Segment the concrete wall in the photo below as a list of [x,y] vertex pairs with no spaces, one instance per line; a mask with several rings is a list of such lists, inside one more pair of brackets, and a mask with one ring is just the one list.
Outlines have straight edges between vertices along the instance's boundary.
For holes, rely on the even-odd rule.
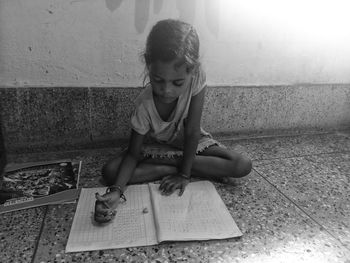
[[[4,138],[2,132],[2,125],[1,114],[0,116],[0,181],[2,181],[2,176],[5,166],[7,162],[7,156],[5,146]],[[1,182],[0,184],[0,188],[2,186]],[[0,109],[1,111],[1,107]]]
[[[130,133],[129,118],[132,108],[133,102],[140,90],[133,88],[101,88],[67,87],[35,88],[0,88],[0,102],[3,106],[3,118],[5,141],[8,151],[13,152],[64,149],[74,149],[88,147],[113,146],[123,144]],[[350,85],[320,85],[237,87],[208,87],[202,120],[202,126],[214,135],[233,135],[237,136],[253,134],[263,134],[282,131],[290,133],[319,130],[325,131],[350,128]]]
[[69,86],[88,87],[93,86],[136,87],[141,85],[143,68],[139,56],[144,47],[147,34],[156,21],[169,17],[182,19],[191,23],[196,27],[200,35],[202,60],[207,72],[209,84],[214,86],[223,85],[275,85],[303,83],[350,83],[350,32],[348,28],[350,17],[348,13],[350,2],[343,0],[291,0],[287,1],[267,0],[87,0],[0,0],[0,86],[51,86],[56,87]]

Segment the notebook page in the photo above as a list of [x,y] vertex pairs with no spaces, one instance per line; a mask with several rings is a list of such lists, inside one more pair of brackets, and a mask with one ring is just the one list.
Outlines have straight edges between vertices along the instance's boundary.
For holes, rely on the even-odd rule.
[[[98,250],[152,245],[157,244],[157,240],[155,230],[149,190],[148,185],[132,185],[128,187],[124,194],[125,194],[127,201],[118,205],[117,214],[112,222],[102,226],[95,223],[93,216],[95,201],[95,193],[98,192],[101,194],[105,193],[105,188],[83,188],[80,196],[66,247],[66,252],[72,252]],[[143,208],[147,208],[148,213],[143,213]]]
[[169,196],[165,196],[161,195],[158,189],[159,185],[154,184],[150,184],[150,188],[154,211],[156,224],[159,224],[158,237],[158,241],[183,240],[198,240],[221,239],[241,236],[242,234],[233,219],[212,183],[208,181],[199,181],[188,184],[183,195],[180,198],[177,191]]

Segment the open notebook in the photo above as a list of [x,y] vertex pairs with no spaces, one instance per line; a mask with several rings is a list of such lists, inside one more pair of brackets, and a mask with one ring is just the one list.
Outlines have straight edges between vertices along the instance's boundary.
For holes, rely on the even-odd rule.
[[[96,192],[104,193],[106,188],[83,188],[81,192],[66,248],[66,252],[74,252],[153,245],[166,241],[223,239],[241,236],[241,233],[212,183],[208,181],[190,182],[181,198],[176,192],[169,196],[162,196],[158,190],[159,184],[130,185],[124,193],[128,201],[119,205],[116,217],[112,222],[106,225],[99,225],[94,222],[93,215]],[[143,211],[146,207],[148,212]]]

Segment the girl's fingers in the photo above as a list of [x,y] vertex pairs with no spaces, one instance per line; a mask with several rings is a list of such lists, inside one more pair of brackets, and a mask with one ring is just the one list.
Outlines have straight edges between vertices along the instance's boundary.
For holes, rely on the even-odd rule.
[[95,212],[94,218],[96,222],[101,223],[105,223],[109,221],[110,221],[110,217],[108,216],[103,215],[99,214],[96,214]]
[[164,191],[164,189],[166,189],[168,184],[169,184],[171,176],[168,176],[164,178],[163,179],[159,187],[159,190]]
[[114,218],[116,214],[116,212],[114,209],[110,209],[106,207],[104,202],[100,201],[97,200],[95,204],[95,209],[94,218],[96,222],[100,223],[104,223],[108,222]]
[[171,176],[164,177],[159,187],[159,189],[163,195],[171,195],[176,189],[180,189],[179,196],[180,194],[182,195],[184,191],[186,184],[181,180],[180,182],[177,177],[172,176],[174,175],[169,175]]
[[107,217],[105,216],[109,216],[115,213],[115,210],[111,209],[100,209],[102,210],[97,210],[95,211],[95,215]]
[[168,194],[171,195],[175,190],[179,188],[179,186],[176,182],[175,184],[171,185],[168,190]]
[[161,182],[165,182],[166,181],[173,176],[171,175],[170,175],[163,177],[163,178]]
[[163,191],[164,186],[164,182],[162,181],[159,187],[159,190],[162,191]]
[[101,203],[98,202],[100,201],[97,201],[95,207],[95,213],[98,214],[107,215],[109,212],[111,210],[106,207]]
[[167,189],[166,190],[165,195],[171,195],[175,190],[179,188],[180,185],[177,183],[171,183],[173,184],[169,184]]
[[160,184],[160,185],[159,189],[162,190],[164,186],[164,183],[165,185],[168,181],[170,177],[171,179],[171,175],[169,176],[167,176],[163,178]]
[[116,213],[116,209],[118,205],[118,200],[114,201],[113,200],[113,195],[109,194],[104,194],[103,196],[96,192],[95,197],[96,197],[95,208],[94,218],[96,222],[101,223],[106,223],[110,221],[115,217]]
[[94,218],[96,222],[101,223],[106,223],[110,221],[115,217],[116,213],[116,211],[110,211],[109,213],[105,215],[101,214],[95,213]]
[[167,194],[169,190],[169,187],[171,187],[171,182],[167,181],[168,182],[165,182],[162,188],[162,194]]
[[98,201],[105,202],[109,201],[109,198],[105,196],[101,196],[99,193],[95,193],[95,196]]
[[184,192],[186,185],[185,184],[181,184],[179,194],[177,195],[181,196],[182,196],[182,195]]
[[170,189],[169,188],[167,189],[162,193],[167,196],[170,195],[172,194],[170,193],[172,193]]

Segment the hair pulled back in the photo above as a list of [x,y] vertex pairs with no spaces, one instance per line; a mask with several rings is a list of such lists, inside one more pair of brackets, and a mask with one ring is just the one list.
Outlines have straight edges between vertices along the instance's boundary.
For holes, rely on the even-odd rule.
[[189,24],[179,20],[169,19],[158,21],[155,25],[154,25],[149,34],[147,39],[146,48],[144,54],[144,58],[147,68],[154,62],[158,61],[165,62],[169,62],[177,59],[180,62],[175,66],[180,66],[185,63],[187,67],[187,71],[198,68],[199,64],[199,39],[196,30]]

